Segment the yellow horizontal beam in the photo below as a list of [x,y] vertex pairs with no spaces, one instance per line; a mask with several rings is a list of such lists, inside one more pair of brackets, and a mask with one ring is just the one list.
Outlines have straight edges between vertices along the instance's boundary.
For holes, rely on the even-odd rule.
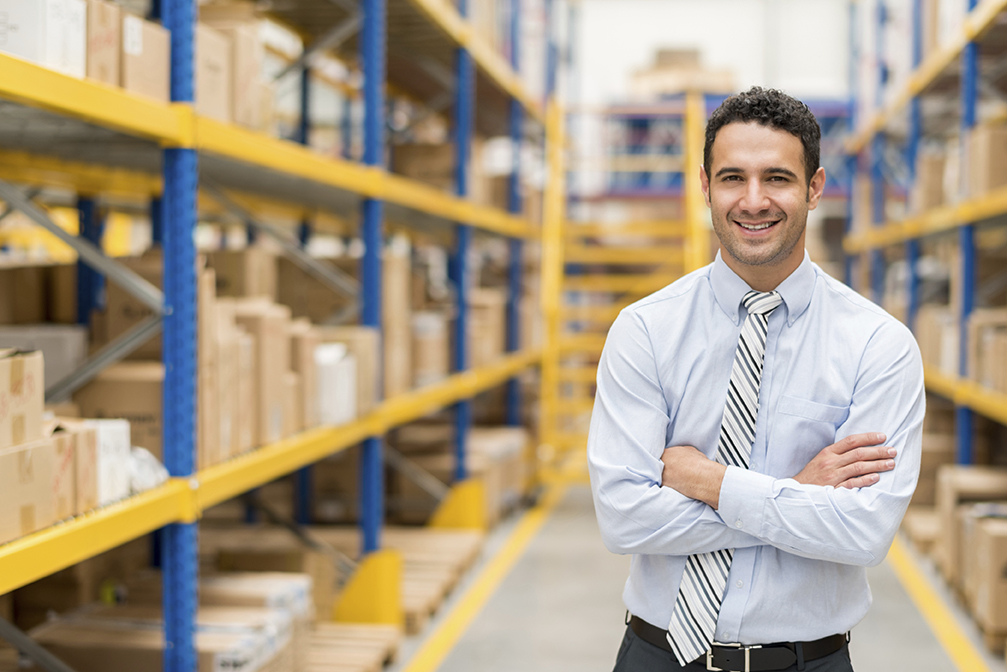
[[172,479],[166,484],[147,492],[46,529],[0,547],[0,594],[4,594],[174,522],[194,520],[191,491],[187,479]]
[[503,235],[515,237],[535,238],[539,231],[526,221],[498,209],[478,205],[409,179],[387,173],[381,169],[339,159],[324,157],[299,144],[198,116],[196,120],[196,145],[199,150],[310,180],[369,197],[383,200]]
[[456,8],[444,0],[408,0],[411,4],[442,30],[447,36],[459,46],[467,49],[471,54],[476,64],[508,94],[519,101],[528,113],[540,123],[544,123],[545,117],[542,105],[531,97],[512,68],[508,65],[502,55],[496,52],[482,36],[476,35],[471,26],[458,12]]
[[446,406],[501,384],[527,368],[541,362],[541,352],[533,351],[510,355],[487,367],[453,375],[435,384],[387,400],[369,414],[344,425],[314,429],[266,446],[222,464],[199,472],[198,506],[201,510],[232,498],[358,443],[367,437],[380,435],[397,426],[425,416]]
[[976,382],[944,374],[930,367],[925,367],[925,383],[927,390],[951,400],[957,405],[964,406],[983,416],[1002,424],[1007,425],[1007,394],[984,388]]
[[564,398],[558,399],[554,402],[554,409],[557,413],[565,415],[581,415],[593,412],[594,398],[573,399],[571,398]]
[[900,244],[908,240],[953,230],[965,225],[993,218],[1007,213],[1007,187],[1002,187],[980,197],[962,202],[956,205],[941,206],[914,217],[889,222],[874,228],[847,236],[844,241],[844,250],[853,254]]
[[568,263],[609,264],[656,264],[683,263],[684,253],[682,249],[677,247],[615,247],[601,246],[595,247],[571,245],[564,250],[564,261]]
[[561,382],[593,384],[596,382],[597,374],[597,367],[578,368],[566,366],[558,368],[558,378]]
[[605,344],[606,336],[597,334],[578,334],[576,335],[568,335],[561,338],[559,344],[559,350],[562,352],[593,352],[600,353]]
[[572,448],[585,448],[587,444],[588,434],[570,434],[558,433],[548,438],[548,443],[558,450],[568,450]]
[[22,184],[70,189],[80,194],[91,195],[111,195],[142,198],[148,198],[161,194],[162,182],[161,177],[132,170],[64,160],[17,151],[0,150],[0,178]]
[[610,323],[614,321],[624,306],[622,305],[614,305],[612,306],[563,306],[560,310],[560,318],[567,321],[601,322]]
[[645,274],[606,275],[594,274],[590,275],[574,275],[566,276],[563,281],[563,291],[600,292],[641,292],[654,291],[674,282],[681,276],[671,275]]
[[188,146],[191,142],[191,107],[169,105],[90,80],[80,80],[6,54],[0,54],[0,97],[88,122],[107,128],[174,146]]
[[858,153],[866,147],[874,135],[886,128],[891,121],[906,107],[912,98],[926,90],[942,72],[958,59],[968,42],[977,40],[995,24],[1001,14],[1007,7],[1007,0],[984,0],[968,15],[960,33],[941,49],[928,56],[912,74],[906,82],[903,88],[889,105],[872,115],[858,131],[847,139],[846,148],[849,153]]
[[574,238],[610,236],[648,236],[666,238],[684,238],[688,233],[687,225],[680,221],[654,221],[650,222],[634,222],[623,224],[587,223],[566,222],[564,228],[564,234],[567,239]]
[[947,375],[930,366],[925,366],[925,385],[927,390],[946,398],[953,401],[959,384],[957,377]]

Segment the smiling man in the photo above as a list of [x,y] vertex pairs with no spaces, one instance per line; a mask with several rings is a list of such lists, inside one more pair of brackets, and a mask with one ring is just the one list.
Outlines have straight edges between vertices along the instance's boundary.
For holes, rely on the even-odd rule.
[[866,614],[872,600],[864,568],[882,562],[908,505],[918,476],[924,407],[923,367],[910,330],[810,262],[804,248],[807,218],[822,196],[826,174],[819,164],[820,127],[807,106],[781,92],[756,88],[727,99],[708,121],[701,182],[721,248],[714,262],[626,308],[611,327],[599,366],[588,451],[595,505],[602,536],[611,552],[634,555],[624,594],[629,623],[615,666],[617,672],[643,670],[852,670],[847,644],[849,631]]

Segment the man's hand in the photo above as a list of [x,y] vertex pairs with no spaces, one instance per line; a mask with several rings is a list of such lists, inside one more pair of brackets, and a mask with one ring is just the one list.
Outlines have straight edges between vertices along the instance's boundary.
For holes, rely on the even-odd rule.
[[871,486],[878,481],[880,473],[892,470],[895,465],[894,458],[897,453],[896,449],[885,446],[877,446],[885,441],[887,437],[881,433],[854,434],[823,449],[794,479],[802,484],[829,485],[836,487],[855,488]]
[[663,463],[662,486],[670,487],[685,496],[706,503],[716,510],[719,506],[719,495],[726,467],[718,462],[711,460],[693,446],[672,446],[665,450],[661,459]]

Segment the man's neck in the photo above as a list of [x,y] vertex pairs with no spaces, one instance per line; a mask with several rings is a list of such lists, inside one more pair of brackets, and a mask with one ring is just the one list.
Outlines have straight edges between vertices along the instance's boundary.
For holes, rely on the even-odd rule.
[[803,261],[804,257],[802,246],[800,255],[793,255],[793,259],[789,258],[777,265],[766,265],[754,266],[743,264],[730,255],[722,246],[721,253],[722,258],[729,268],[733,271],[755,291],[764,292],[773,291],[795,271]]

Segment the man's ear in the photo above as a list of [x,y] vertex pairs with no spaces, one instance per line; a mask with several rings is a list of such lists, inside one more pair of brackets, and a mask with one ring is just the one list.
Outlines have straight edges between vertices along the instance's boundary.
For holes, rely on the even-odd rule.
[[700,165],[700,174],[701,186],[707,207],[711,207],[710,194],[710,183],[709,178],[705,170],[705,166]]
[[823,194],[826,181],[826,174],[823,167],[819,167],[811,180],[808,190],[808,209],[813,210],[817,207]]

